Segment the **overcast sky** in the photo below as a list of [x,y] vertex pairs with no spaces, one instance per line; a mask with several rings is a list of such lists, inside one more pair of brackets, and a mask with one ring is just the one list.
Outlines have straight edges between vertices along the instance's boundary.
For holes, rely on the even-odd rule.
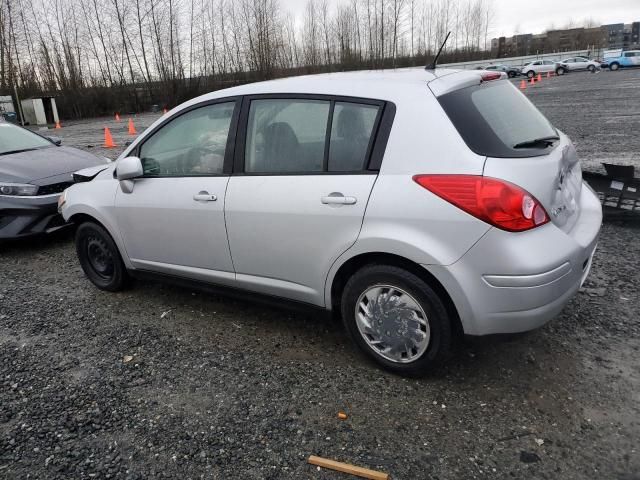
[[[492,37],[511,35],[515,33],[541,33],[552,24],[557,28],[565,26],[569,21],[578,22],[585,19],[591,18],[600,24],[640,21],[640,0],[493,0],[494,15]],[[303,13],[306,0],[281,0],[283,8],[294,13],[299,21]],[[347,0],[330,0],[332,5]]]

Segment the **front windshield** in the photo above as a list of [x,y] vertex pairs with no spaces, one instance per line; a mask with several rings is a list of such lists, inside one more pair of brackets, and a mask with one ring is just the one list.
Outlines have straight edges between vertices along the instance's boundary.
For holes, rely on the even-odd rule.
[[30,131],[8,123],[0,123],[0,155],[7,154],[12,152],[35,149],[54,146],[51,142],[44,138]]

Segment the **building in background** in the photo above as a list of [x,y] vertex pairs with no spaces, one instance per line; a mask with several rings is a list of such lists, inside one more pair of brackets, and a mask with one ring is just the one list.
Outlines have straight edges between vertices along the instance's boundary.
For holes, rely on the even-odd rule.
[[54,97],[39,97],[37,98],[30,98],[22,100],[21,104],[25,123],[32,125],[41,125],[54,124],[59,122],[57,107]]
[[620,23],[603,25],[598,27],[582,27],[566,29],[555,29],[539,34],[518,34],[511,37],[499,37],[491,40],[491,53],[496,58],[532,55],[543,53],[570,51],[588,49],[595,52],[606,49],[619,49],[640,48],[640,22],[634,22],[629,24]]

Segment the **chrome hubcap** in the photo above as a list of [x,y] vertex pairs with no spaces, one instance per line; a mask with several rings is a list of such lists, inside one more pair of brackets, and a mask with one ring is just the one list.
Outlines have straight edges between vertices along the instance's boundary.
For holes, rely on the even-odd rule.
[[358,299],[355,310],[356,322],[360,333],[372,350],[382,357],[390,361],[400,363],[408,363],[420,357],[426,350],[429,344],[430,336],[430,330],[427,317],[423,309],[415,299],[402,289],[388,285],[376,285],[367,289]]

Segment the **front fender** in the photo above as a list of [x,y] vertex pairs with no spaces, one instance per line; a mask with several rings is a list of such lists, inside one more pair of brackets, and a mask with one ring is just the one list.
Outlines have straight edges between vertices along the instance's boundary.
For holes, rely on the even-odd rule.
[[118,186],[117,180],[113,179],[97,180],[73,185],[67,189],[65,202],[60,211],[65,221],[69,221],[74,215],[86,215],[93,218],[103,226],[109,233],[118,247],[126,267],[132,269],[132,265],[126,254],[123,241],[115,217],[115,197]]

